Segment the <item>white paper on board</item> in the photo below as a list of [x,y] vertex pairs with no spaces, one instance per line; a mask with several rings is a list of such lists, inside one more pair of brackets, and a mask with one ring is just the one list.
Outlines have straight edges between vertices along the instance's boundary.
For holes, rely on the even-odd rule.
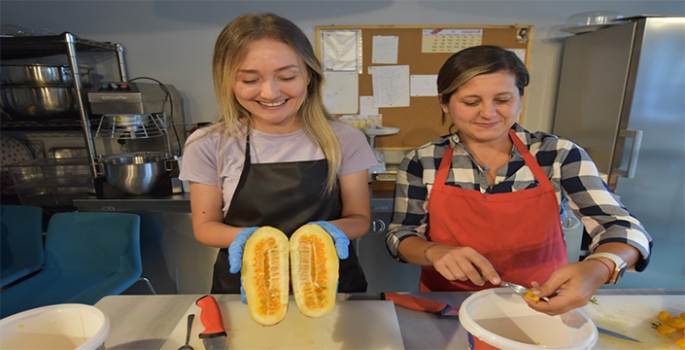
[[378,115],[379,113],[378,109],[374,105],[373,96],[360,96],[360,107],[359,114],[362,115]]
[[358,80],[359,76],[356,72],[324,72],[324,77],[323,94],[324,104],[329,111],[334,114],[356,114],[359,108],[359,95],[358,90],[359,84]]
[[437,75],[411,75],[410,79],[411,85],[411,96],[438,96],[437,83]]
[[398,65],[396,66],[381,66],[369,67],[369,72],[372,76],[372,81],[374,101],[375,108],[386,107],[408,107],[410,102],[409,85],[409,65]]
[[372,42],[372,64],[397,64],[399,36],[374,36]]
[[526,53],[526,49],[520,48],[508,48],[507,50],[515,53],[520,60],[525,64]]
[[322,46],[322,63],[324,71],[332,71],[359,72],[362,66],[361,57],[361,30],[325,30],[321,32]]

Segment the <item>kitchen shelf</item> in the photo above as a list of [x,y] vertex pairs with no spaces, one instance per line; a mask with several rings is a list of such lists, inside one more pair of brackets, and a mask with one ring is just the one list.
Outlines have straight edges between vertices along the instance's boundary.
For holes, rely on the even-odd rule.
[[[123,46],[119,44],[94,41],[78,37],[68,32],[57,35],[49,36],[0,37],[0,57],[4,60],[24,60],[59,55],[65,55],[72,72],[78,72],[78,54],[86,52],[105,53],[112,53],[116,55],[121,82],[128,82],[123,55]],[[36,129],[45,131],[50,130],[68,130],[81,129],[87,142],[90,164],[93,174],[99,174],[99,168],[96,162],[96,154],[93,137],[91,116],[87,105],[85,89],[79,75],[75,75],[73,82],[76,98],[79,105],[79,118],[72,120],[53,120],[49,119],[41,120],[10,120],[1,122],[3,128],[7,127],[13,130],[31,130]]]
[[[68,36],[68,32],[59,35],[49,36],[4,37],[0,38],[0,54],[3,59],[24,59],[42,57],[63,54],[67,54]],[[81,38],[71,35],[74,39],[74,46],[77,51],[100,52],[115,52],[119,50],[119,44],[115,44],[107,42],[99,42]]]
[[57,119],[48,119],[46,120],[16,120],[2,121],[1,123],[3,128],[13,128],[11,129],[20,128],[81,128],[81,121],[68,119],[69,120]]

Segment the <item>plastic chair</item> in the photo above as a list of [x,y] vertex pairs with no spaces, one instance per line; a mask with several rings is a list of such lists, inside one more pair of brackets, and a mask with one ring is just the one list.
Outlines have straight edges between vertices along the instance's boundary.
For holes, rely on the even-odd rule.
[[49,220],[45,243],[45,267],[41,272],[0,292],[0,318],[33,308],[60,303],[80,303],[93,305],[105,296],[119,294],[135,283],[141,277],[142,267],[140,248],[140,218],[137,214],[123,213],[82,212],[56,213]]
[[4,288],[12,283],[41,269],[44,261],[42,218],[43,212],[42,208],[35,206],[11,205],[1,205],[0,210],[0,288]]

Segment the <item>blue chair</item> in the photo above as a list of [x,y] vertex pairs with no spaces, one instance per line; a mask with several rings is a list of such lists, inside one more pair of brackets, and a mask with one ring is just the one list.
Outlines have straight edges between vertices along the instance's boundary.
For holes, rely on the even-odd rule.
[[140,246],[140,218],[137,214],[121,213],[87,212],[54,213],[49,222],[45,242],[45,267],[41,272],[8,288],[0,293],[0,318],[37,307],[62,303],[80,303],[92,305],[105,296],[119,294],[135,283],[141,277],[142,269]]
[[13,205],[0,205],[0,288],[4,288],[12,283],[41,269],[44,261],[42,218],[43,212],[42,208],[35,206]]

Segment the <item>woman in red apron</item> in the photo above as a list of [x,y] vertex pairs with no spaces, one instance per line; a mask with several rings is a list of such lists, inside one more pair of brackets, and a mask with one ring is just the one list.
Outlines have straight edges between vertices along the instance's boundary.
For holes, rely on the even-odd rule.
[[[227,25],[217,39],[214,52],[213,69],[216,94],[223,118],[212,126],[195,132],[186,143],[181,179],[190,181],[191,206],[194,234],[201,243],[220,248],[215,265],[211,293],[240,293],[240,274],[229,273],[229,254],[227,249],[242,231],[241,239],[254,227],[272,225],[290,237],[297,228],[311,222],[326,221],[333,225],[319,224],[332,235],[344,235],[350,240],[360,237],[367,232],[370,222],[370,203],[366,177],[368,167],[378,163],[364,135],[353,127],[336,121],[325,111],[322,100],[322,69],[306,36],[296,25],[284,18],[272,14],[256,15],[248,14],[239,17]],[[365,292],[367,284],[363,272],[353,249],[342,247],[339,275],[339,292]]]
[[[388,235],[388,248],[399,260],[422,265],[420,291],[478,290],[497,286],[501,280],[531,287],[537,295],[550,297],[548,301],[528,302],[534,309],[551,314],[558,314],[586,304],[600,286],[606,283],[615,283],[627,267],[646,268],[651,246],[651,239],[639,222],[628,213],[603,183],[593,163],[582,149],[571,142],[549,134],[529,132],[516,123],[522,107],[523,92],[529,78],[526,68],[514,53],[495,46],[479,46],[460,51],[447,60],[438,74],[439,99],[444,115],[449,116],[457,130],[455,134],[443,136],[408,154],[398,169],[393,222]],[[578,216],[590,219],[584,222],[594,238],[594,253],[583,261],[567,265],[566,247],[561,226],[561,200],[569,200],[579,208]]]

